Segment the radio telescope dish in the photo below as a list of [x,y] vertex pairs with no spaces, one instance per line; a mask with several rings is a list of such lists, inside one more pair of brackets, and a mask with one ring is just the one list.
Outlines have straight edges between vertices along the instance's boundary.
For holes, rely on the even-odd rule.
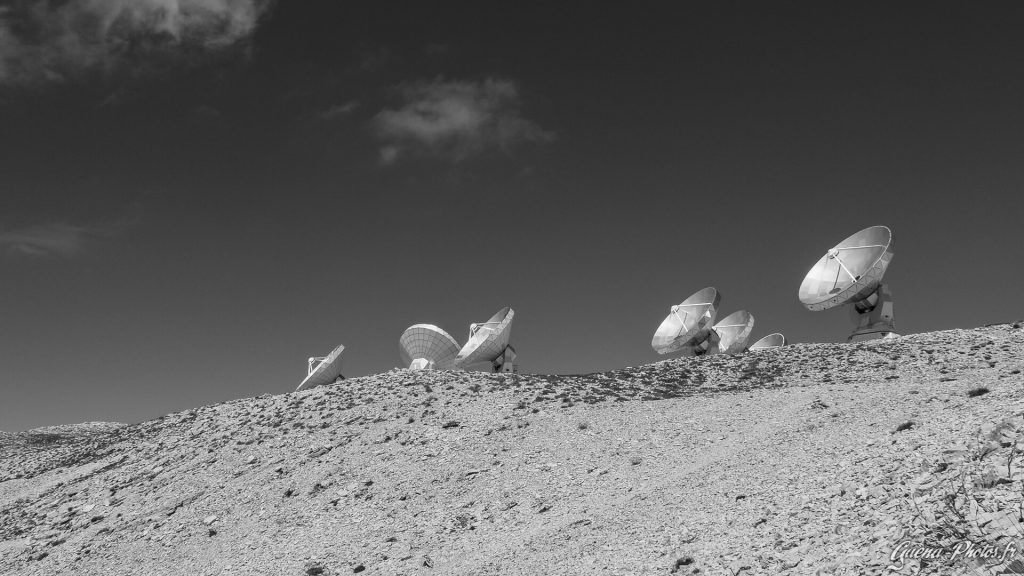
[[456,356],[455,365],[463,370],[470,366],[486,362],[491,363],[494,372],[517,372],[517,366],[515,360],[517,355],[509,343],[514,312],[510,307],[504,307],[485,322],[471,324],[468,340]]
[[721,353],[734,354],[745,350],[747,341],[754,325],[755,319],[749,312],[740,310],[728,316],[712,327],[720,339],[716,350]]
[[811,311],[820,311],[847,304],[855,306],[852,313],[858,326],[849,339],[854,340],[866,336],[874,337],[895,333],[892,301],[887,287],[881,281],[894,255],[892,232],[887,226],[872,226],[854,234],[827,251],[807,274],[800,287],[798,295],[801,302]]
[[296,389],[296,391],[307,389],[334,382],[339,379],[345,379],[341,374],[342,366],[341,355],[346,347],[343,345],[339,345],[326,356],[322,357],[312,357],[308,359],[308,371],[307,376]]
[[454,359],[459,348],[455,339],[446,332],[436,326],[428,324],[416,324],[406,329],[400,337],[400,350],[403,363],[410,369],[418,370],[423,369],[435,369],[444,370],[453,368]]
[[893,257],[893,243],[890,229],[884,226],[874,226],[865,229],[847,238],[831,249],[809,271],[799,289],[799,299],[809,310],[818,311],[865,299],[876,290]]
[[784,335],[780,333],[772,333],[760,339],[749,347],[750,352],[751,351],[766,349],[785,346],[786,342]]
[[715,287],[707,287],[693,294],[678,305],[672,306],[668,315],[661,324],[654,335],[651,345],[658,354],[666,354],[681,351],[688,356],[700,355],[706,353],[712,348],[717,336],[711,328],[714,321],[721,298],[720,294]]

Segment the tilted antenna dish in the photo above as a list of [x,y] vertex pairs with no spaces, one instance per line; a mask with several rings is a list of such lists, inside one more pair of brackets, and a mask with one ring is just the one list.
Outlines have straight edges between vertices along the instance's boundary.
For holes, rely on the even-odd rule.
[[760,339],[750,346],[748,350],[752,351],[773,348],[785,346],[786,342],[784,335],[780,333],[772,333]]
[[851,314],[858,325],[848,340],[895,335],[895,328],[891,296],[886,285],[881,281],[894,255],[892,232],[887,226],[873,226],[862,230],[844,240],[826,252],[807,274],[799,289],[799,299],[811,311],[820,311],[852,303]]
[[754,318],[749,312],[742,310],[731,314],[713,326],[713,330],[717,333],[719,340],[716,351],[721,353],[732,354],[744,351],[755,322]]
[[455,364],[458,368],[465,369],[475,364],[490,362],[494,372],[516,372],[517,368],[515,361],[516,355],[514,349],[509,344],[512,321],[514,317],[514,311],[509,307],[504,307],[485,322],[471,324],[469,337],[466,343],[456,356]]
[[416,324],[406,329],[400,337],[400,352],[404,365],[411,369],[434,369],[445,370],[453,368],[454,359],[459,348],[455,339],[446,332],[436,326],[428,324]]
[[339,345],[326,356],[322,357],[312,357],[308,359],[307,376],[296,389],[296,391],[307,389],[333,382],[340,378],[345,379],[341,374],[342,368],[341,356],[345,348],[345,345]]
[[715,287],[707,287],[693,294],[678,305],[671,307],[669,313],[657,330],[652,340],[652,348],[659,354],[666,354],[681,351],[688,356],[700,355],[708,352],[715,344],[717,336],[710,327],[714,322],[721,296]]

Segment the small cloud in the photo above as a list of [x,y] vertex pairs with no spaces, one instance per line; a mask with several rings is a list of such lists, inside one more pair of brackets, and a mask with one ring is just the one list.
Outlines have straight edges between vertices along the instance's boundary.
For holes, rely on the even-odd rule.
[[353,100],[341,104],[335,105],[320,113],[320,117],[326,120],[330,120],[345,116],[351,113],[358,108],[360,102]]
[[260,19],[269,7],[271,0],[68,0],[60,2],[40,1],[16,2],[13,7],[0,7],[0,84],[34,84],[62,81],[90,71],[109,72],[124,65],[139,65],[137,58],[171,54],[186,49],[208,53],[233,46],[251,37]]
[[5,229],[0,226],[0,254],[40,257],[72,257],[88,251],[97,245],[111,240],[138,226],[142,220],[144,201],[153,194],[142,195],[128,206],[116,220],[86,224],[57,221]]
[[402,108],[382,110],[374,119],[374,125],[381,144],[380,159],[382,164],[389,164],[408,153],[435,155],[457,161],[491,148],[507,150],[516,144],[524,142],[547,142],[555,135],[520,115],[521,103],[516,84],[510,80],[490,79],[481,82],[463,81],[447,81],[437,80],[404,86],[401,91],[404,102]]
[[12,254],[42,257],[47,256],[73,256],[82,252],[88,244],[98,239],[110,236],[111,232],[100,227],[77,226],[65,223],[54,223],[15,229],[0,233],[0,249]]
[[209,118],[219,118],[223,116],[223,114],[221,110],[212,106],[203,104],[195,109],[195,114],[200,117]]
[[397,161],[400,153],[400,150],[397,146],[383,146],[379,151],[379,161],[381,165],[386,166],[392,164]]

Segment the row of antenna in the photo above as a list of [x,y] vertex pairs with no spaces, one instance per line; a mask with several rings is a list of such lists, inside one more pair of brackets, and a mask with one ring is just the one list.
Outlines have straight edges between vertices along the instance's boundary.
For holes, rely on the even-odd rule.
[[[747,350],[747,343],[755,322],[753,315],[744,310],[737,311],[716,324],[715,320],[721,300],[721,295],[715,287],[707,287],[697,292],[679,304],[671,307],[669,313],[655,333],[651,345],[656,353],[665,354],[681,352],[683,356],[696,356],[719,353],[734,354]],[[773,333],[758,340],[750,349],[757,350],[785,345],[785,337],[780,333]]]
[[[881,281],[894,256],[894,246],[891,230],[885,226],[872,226],[851,235],[827,251],[806,274],[798,292],[799,299],[809,310],[820,311],[848,304],[856,327],[848,341],[896,336],[892,298],[887,286]],[[652,347],[659,355],[680,352],[687,357],[717,353],[736,353],[744,351],[755,319],[747,310],[733,313],[718,323],[713,323],[722,297],[715,287],[707,287],[697,292],[678,305],[672,307],[652,339]],[[751,346],[751,350],[785,345],[785,337],[776,333],[763,338]]]
[[[849,340],[895,336],[895,328],[892,299],[887,286],[881,281],[894,255],[891,229],[884,226],[872,226],[850,236],[826,252],[808,272],[799,289],[799,299],[809,310],[820,311],[848,304],[856,327]],[[753,315],[742,309],[715,323],[721,295],[715,287],[706,287],[672,308],[655,333],[650,345],[659,354],[682,353],[685,357],[721,353],[730,354],[784,346],[787,342],[781,333],[768,334],[747,348],[747,343],[755,322]],[[493,372],[517,372],[516,352],[509,342],[514,311],[506,306],[485,322],[471,324],[468,340],[461,348],[451,335],[433,324],[415,324],[404,331],[399,340],[402,361],[410,369],[464,369],[488,363]],[[341,344],[326,356],[309,358],[307,375],[297,390],[341,380],[341,355],[345,348]]]
[[[403,364],[411,370],[434,370],[467,369],[487,363],[493,372],[518,372],[517,354],[509,342],[514,311],[509,307],[504,307],[485,322],[471,324],[466,344],[460,348],[456,340],[444,330],[432,324],[415,324],[405,330],[398,341]],[[343,380],[341,357],[345,345],[340,345],[325,357],[309,357],[307,376],[298,387],[296,391]]]
[[493,372],[518,372],[515,349],[509,343],[514,312],[510,307],[504,307],[485,322],[471,324],[466,344],[460,349],[456,340],[441,328],[430,324],[416,324],[405,330],[399,340],[402,360],[411,369],[467,369],[475,365],[489,364]]

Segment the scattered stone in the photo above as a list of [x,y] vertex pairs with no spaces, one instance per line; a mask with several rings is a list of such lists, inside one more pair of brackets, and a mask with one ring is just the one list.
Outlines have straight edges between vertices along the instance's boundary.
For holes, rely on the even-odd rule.
[[326,567],[321,564],[317,563],[308,563],[305,568],[305,574],[308,576],[328,576],[329,573]]
[[[144,573],[165,573],[168,566],[187,566],[216,544],[217,572],[301,573],[315,564],[324,572],[410,573],[434,567],[428,549],[446,572],[754,574],[770,573],[881,574],[890,547],[903,533],[939,539],[941,528],[1021,534],[1024,524],[1015,514],[1024,492],[1024,400],[1015,398],[1008,376],[1024,369],[1024,340],[1004,325],[988,330],[918,334],[871,344],[797,344],[768,354],[682,358],[598,374],[547,376],[455,372],[415,373],[399,370],[306,391],[222,403],[104,432],[50,431],[0,434],[0,542],[0,572],[98,574],[123,564]],[[194,527],[195,509],[231,511],[231,529],[220,535],[217,516]],[[513,561],[490,552],[521,542],[531,550]],[[983,387],[993,401],[968,401],[967,391]],[[956,377],[960,383],[939,383],[939,377]],[[964,518],[950,518],[950,505]]]
[[333,448],[330,446],[323,446],[314,449],[310,452],[309,456],[312,458],[317,458],[324,455],[328,453]]
[[692,571],[687,567],[691,567],[696,561],[690,556],[684,556],[676,559],[673,563],[671,571],[673,573],[685,573]]
[[905,421],[896,427],[893,433],[896,433],[908,430],[915,426],[915,422],[911,421]]

